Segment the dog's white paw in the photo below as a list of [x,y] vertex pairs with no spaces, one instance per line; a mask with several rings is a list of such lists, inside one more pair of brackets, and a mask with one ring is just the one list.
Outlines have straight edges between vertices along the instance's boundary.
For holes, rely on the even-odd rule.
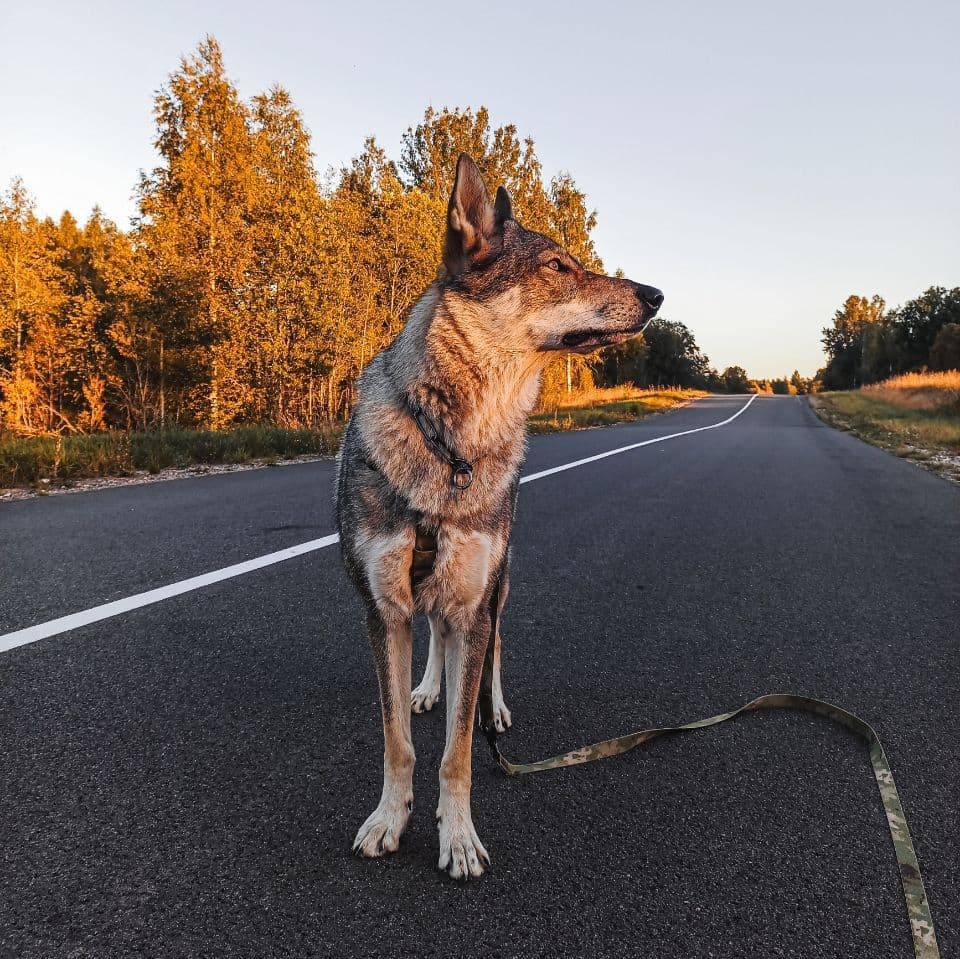
[[353,851],[362,857],[378,857],[386,853],[396,852],[399,847],[400,838],[407,824],[412,806],[412,799],[407,803],[390,801],[386,802],[382,801],[360,828],[353,843]]
[[500,734],[512,726],[512,719],[510,711],[507,707],[502,698],[494,696],[493,701],[493,724],[496,731]]
[[453,879],[479,878],[490,863],[490,858],[474,829],[469,811],[453,803],[441,804],[437,812],[439,826],[440,850],[438,865],[441,870],[447,871]]
[[436,685],[430,685],[423,682],[411,691],[411,708],[413,712],[417,714],[430,711],[438,701],[440,696],[440,687],[438,682]]

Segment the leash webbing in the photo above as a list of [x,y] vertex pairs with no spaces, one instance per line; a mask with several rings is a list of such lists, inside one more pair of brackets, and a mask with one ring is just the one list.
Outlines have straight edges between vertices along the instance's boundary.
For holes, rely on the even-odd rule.
[[869,746],[871,762],[884,808],[898,864],[916,959],[939,959],[940,955],[932,919],[914,846],[886,754],[876,733],[870,725],[846,710],[824,701],[792,694],[768,694],[756,698],[735,710],[678,726],[640,730],[535,762],[520,764],[510,763],[497,747],[495,732],[488,732],[488,739],[498,763],[507,775],[514,776],[581,764],[624,753],[642,744],[665,735],[681,733],[713,726],[747,712],[772,708],[791,708],[826,716],[861,736]]

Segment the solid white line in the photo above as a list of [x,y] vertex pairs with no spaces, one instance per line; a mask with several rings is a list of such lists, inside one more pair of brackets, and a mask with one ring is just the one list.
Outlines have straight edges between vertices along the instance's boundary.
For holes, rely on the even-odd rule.
[[0,653],[61,633],[108,618],[268,566],[332,545],[340,539],[336,533],[306,542],[207,573],[134,595],[73,614],[0,636]]
[[[0,636],[0,652],[5,652],[62,633],[250,572],[334,545],[340,539],[336,533],[325,536],[207,573],[134,595]],[[725,420],[714,424],[663,436],[628,445],[522,477],[519,483],[524,484],[564,471],[645,446],[725,426],[745,412],[756,398],[756,394],[734,414]]]

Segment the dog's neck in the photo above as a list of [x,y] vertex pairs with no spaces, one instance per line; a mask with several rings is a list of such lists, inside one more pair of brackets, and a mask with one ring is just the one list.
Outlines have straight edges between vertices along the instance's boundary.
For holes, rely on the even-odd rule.
[[409,372],[404,391],[411,406],[424,411],[446,435],[462,456],[482,456],[484,451],[523,441],[526,419],[536,402],[545,355],[529,350],[508,350],[485,317],[483,308],[456,294],[445,294],[437,287],[432,287],[412,312],[404,333],[416,338],[420,360]]

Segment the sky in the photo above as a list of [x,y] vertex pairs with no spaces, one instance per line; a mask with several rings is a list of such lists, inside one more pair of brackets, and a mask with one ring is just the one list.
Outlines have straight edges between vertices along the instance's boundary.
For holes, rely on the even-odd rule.
[[823,363],[819,332],[850,293],[879,294],[895,306],[932,285],[960,286],[960,2],[937,2],[671,2],[383,3],[269,2],[1,2],[4,26],[0,39],[0,190],[20,175],[45,216],[69,209],[82,220],[95,204],[123,227],[136,210],[132,194],[139,170],[154,167],[152,97],[171,72],[208,32],[221,41],[228,73],[246,98],[278,82],[290,91],[312,134],[318,170],[344,165],[373,134],[396,160],[403,132],[430,106],[488,106],[495,124],[515,123],[521,135],[533,135],[546,175],[569,170],[598,212],[597,248],[607,267],[664,290],[663,316],[687,323],[714,366],[743,365],[752,376],[812,375]]

